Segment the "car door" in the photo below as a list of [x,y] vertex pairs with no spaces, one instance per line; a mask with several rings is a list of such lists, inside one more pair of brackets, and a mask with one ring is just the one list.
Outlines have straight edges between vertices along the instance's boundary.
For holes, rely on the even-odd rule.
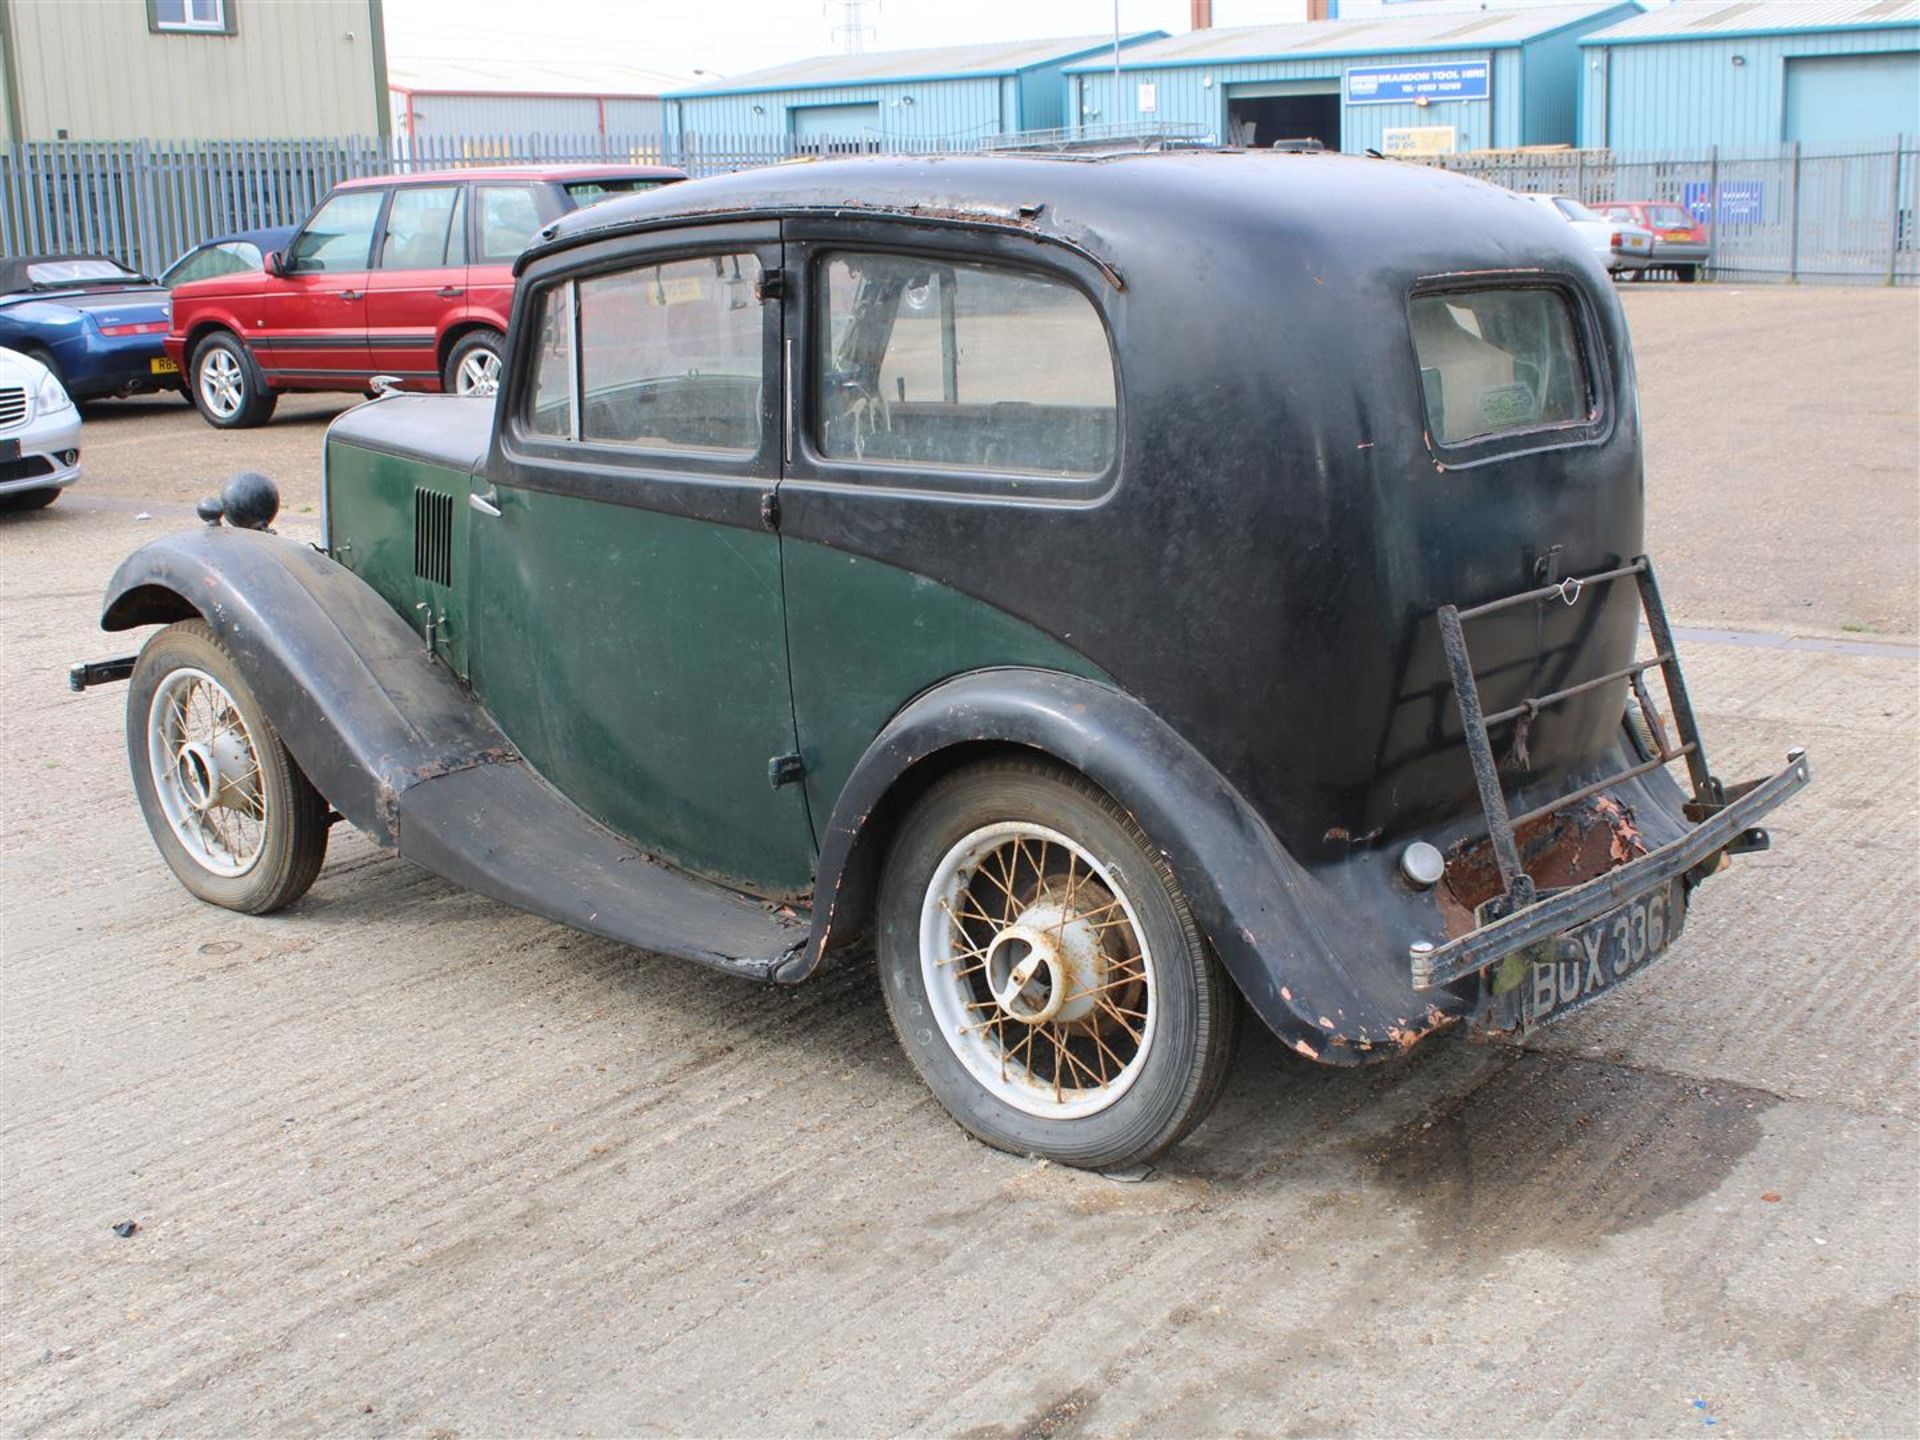
[[471,198],[470,255],[467,276],[468,302],[476,318],[485,317],[503,328],[512,307],[514,288],[512,266],[543,225],[561,213],[560,203],[549,185],[520,182],[480,182],[473,185]]
[[679,866],[769,897],[798,897],[811,887],[813,838],[799,777],[787,669],[778,536],[764,522],[782,467],[781,313],[763,278],[781,264],[776,225],[710,226],[693,235],[628,238],[552,257],[524,275],[491,457],[479,475],[469,523],[468,656],[470,683],[523,755],[549,782],[610,828]]
[[282,256],[282,275],[267,277],[254,349],[270,380],[293,387],[361,380],[370,373],[366,300],[372,248],[388,192],[382,187],[337,191],[327,199],[301,229]]
[[466,186],[455,183],[396,187],[388,204],[367,287],[367,340],[373,371],[412,381],[434,381],[440,376],[439,336],[466,308]]

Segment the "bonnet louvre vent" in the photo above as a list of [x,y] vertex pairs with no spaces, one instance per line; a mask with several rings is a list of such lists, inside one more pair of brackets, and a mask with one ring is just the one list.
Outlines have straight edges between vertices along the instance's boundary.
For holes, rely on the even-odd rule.
[[452,496],[417,487],[414,498],[415,573],[420,578],[445,587],[451,583],[451,566],[453,502]]

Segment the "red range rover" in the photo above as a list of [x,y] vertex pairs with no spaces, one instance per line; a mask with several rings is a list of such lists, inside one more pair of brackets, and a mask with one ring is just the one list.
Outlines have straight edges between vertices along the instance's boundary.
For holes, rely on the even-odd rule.
[[376,374],[398,376],[410,389],[491,395],[496,385],[513,288],[512,263],[541,228],[561,214],[610,198],[686,179],[679,168],[633,165],[556,165],[471,169],[356,179],[335,187],[282,251],[267,256],[265,271],[220,276],[175,287],[166,352],[180,367],[188,393],[208,423],[224,428],[256,426],[270,418],[281,391],[365,391]]

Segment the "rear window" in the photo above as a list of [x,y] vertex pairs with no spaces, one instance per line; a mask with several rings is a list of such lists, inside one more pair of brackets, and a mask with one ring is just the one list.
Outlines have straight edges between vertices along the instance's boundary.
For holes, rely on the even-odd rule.
[[1583,424],[1593,419],[1593,392],[1579,342],[1580,333],[1565,295],[1549,287],[1449,291],[1413,297],[1410,316],[1430,434],[1443,446],[1512,433]]
[[107,281],[123,281],[139,277],[115,262],[101,257],[33,262],[27,266],[28,283],[35,286],[57,286]]
[[1659,204],[1648,207],[1647,213],[1652,223],[1660,226],[1673,228],[1690,227],[1693,222],[1692,217],[1677,204]]
[[650,190],[671,182],[658,178],[614,178],[564,183],[562,188],[577,208],[586,208],[608,198]]

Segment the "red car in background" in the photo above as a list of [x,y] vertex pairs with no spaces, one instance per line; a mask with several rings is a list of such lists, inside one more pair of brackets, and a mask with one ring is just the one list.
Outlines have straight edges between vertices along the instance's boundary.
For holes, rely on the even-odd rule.
[[1654,239],[1652,258],[1647,270],[1672,270],[1679,281],[1693,282],[1709,258],[1708,234],[1705,226],[1679,204],[1669,201],[1612,201],[1592,207],[1608,218],[1635,224],[1652,232]]
[[174,288],[166,352],[179,367],[188,393],[207,422],[225,429],[264,424],[286,390],[367,392],[374,375],[395,375],[413,389],[487,396],[495,390],[513,288],[512,263],[540,229],[560,215],[608,198],[686,179],[685,172],[671,167],[630,165],[558,165],[467,169],[348,180],[334,188],[281,251],[265,256],[265,270],[193,281]]

